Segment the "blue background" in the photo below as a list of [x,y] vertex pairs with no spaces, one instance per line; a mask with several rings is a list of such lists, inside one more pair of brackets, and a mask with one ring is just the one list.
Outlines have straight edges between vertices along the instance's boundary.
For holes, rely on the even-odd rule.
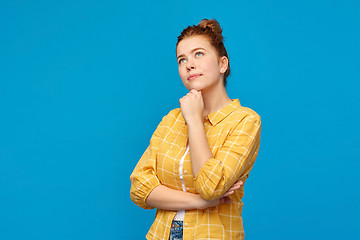
[[162,117],[174,108],[179,107],[178,99],[187,93],[178,75],[175,51],[177,37],[183,28],[197,23],[203,18],[216,18],[222,26],[232,69],[227,88],[230,98],[239,98],[241,105],[254,109],[262,118],[262,140],[259,155],[245,187],[243,216],[246,239],[294,239],[360,239],[359,141],[359,108],[360,54],[359,41],[360,5],[358,1],[258,1],[126,1],[13,1],[1,0],[0,8],[0,240],[29,239],[39,240],[118,239],[143,239],[154,219],[155,210],[144,210],[133,204],[129,196],[130,183],[129,176],[148,144],[151,136]]

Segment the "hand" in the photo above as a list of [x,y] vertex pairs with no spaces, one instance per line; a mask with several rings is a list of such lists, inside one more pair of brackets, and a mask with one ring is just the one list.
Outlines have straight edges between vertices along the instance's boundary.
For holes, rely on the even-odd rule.
[[232,203],[232,200],[228,197],[222,197],[217,199],[211,200],[206,200],[201,198],[200,204],[198,208],[199,209],[204,209],[214,207],[221,204],[228,204]]
[[226,197],[233,194],[234,192],[235,191],[239,189],[240,189],[243,184],[244,183],[240,180],[239,180],[235,182],[222,196],[222,197]]
[[201,92],[194,89],[193,89],[183,97],[179,99],[180,106],[181,108],[182,114],[187,124],[189,124],[189,122],[200,120],[203,122],[203,118],[202,113],[203,115],[204,105],[203,100]]
[[232,203],[232,200],[228,197],[231,195],[237,190],[240,189],[243,184],[244,183],[240,180],[239,180],[235,182],[220,198],[212,200],[206,200],[200,197],[201,198],[199,201],[199,205],[198,209],[203,209],[211,207],[214,207],[220,204],[228,204]]

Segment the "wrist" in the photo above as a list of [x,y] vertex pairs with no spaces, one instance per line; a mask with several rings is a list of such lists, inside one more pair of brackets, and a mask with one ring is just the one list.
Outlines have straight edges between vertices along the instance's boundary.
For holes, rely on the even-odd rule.
[[200,118],[202,117],[197,117],[196,119],[195,117],[193,118],[187,122],[188,127],[196,128],[198,127],[202,127],[205,125],[203,125],[204,123],[202,119]]
[[193,200],[194,208],[197,209],[203,209],[207,207],[206,202],[206,200],[201,197],[200,194],[195,194],[194,197],[194,202]]

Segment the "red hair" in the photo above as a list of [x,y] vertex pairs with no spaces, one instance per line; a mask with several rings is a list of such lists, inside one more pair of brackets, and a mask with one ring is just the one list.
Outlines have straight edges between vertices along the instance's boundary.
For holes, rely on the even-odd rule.
[[228,55],[224,45],[223,40],[222,29],[219,23],[214,19],[209,20],[207,19],[202,19],[198,25],[189,26],[183,30],[177,38],[176,49],[180,41],[188,37],[195,36],[202,36],[206,38],[217,51],[219,57],[225,56],[228,60],[228,67],[224,74],[224,85],[226,88],[227,80],[226,80],[230,73],[230,64]]

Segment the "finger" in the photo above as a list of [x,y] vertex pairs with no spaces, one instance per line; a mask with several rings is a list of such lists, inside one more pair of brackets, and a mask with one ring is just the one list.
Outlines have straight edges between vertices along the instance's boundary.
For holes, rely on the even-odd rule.
[[243,185],[243,182],[239,180],[233,184],[233,186],[240,187]]
[[192,89],[189,93],[195,94],[196,95],[202,97],[202,96],[201,92],[194,89]]
[[233,192],[239,189],[237,188],[231,187],[233,188],[228,189],[226,193],[229,192]]
[[241,180],[237,180],[234,184],[241,185],[243,185],[243,182]]
[[235,185],[231,187],[227,190],[227,192],[239,190],[241,187],[242,186]]
[[228,190],[228,191],[232,191],[237,190],[241,188],[242,187],[238,185],[235,185],[231,186]]
[[227,191],[226,193],[221,196],[224,197],[229,196],[235,193],[233,192],[235,191]]
[[240,189],[243,184],[243,182],[239,180],[233,184],[227,191],[226,193],[234,191]]
[[240,189],[241,188],[243,184],[241,183],[236,183],[234,187],[237,187],[235,188]]
[[227,192],[222,195],[222,197],[226,197],[232,195],[230,194],[234,194],[234,191],[229,191],[231,192]]

